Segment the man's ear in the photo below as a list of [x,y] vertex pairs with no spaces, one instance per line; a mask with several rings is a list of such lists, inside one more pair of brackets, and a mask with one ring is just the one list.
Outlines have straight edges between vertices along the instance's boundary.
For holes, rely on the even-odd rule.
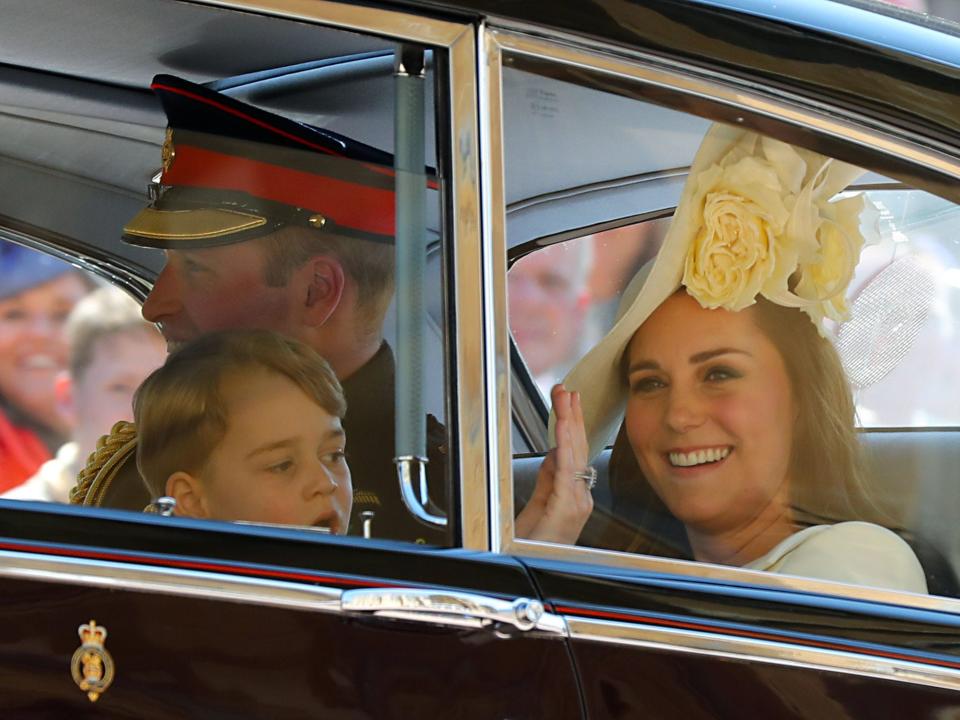
[[304,304],[306,324],[312,326],[319,326],[324,324],[336,310],[342,299],[345,283],[345,274],[342,266],[337,259],[327,256],[318,256],[308,261],[299,272],[303,272],[306,285],[306,294]]
[[177,471],[170,475],[166,483],[166,494],[175,499],[176,503],[174,511],[176,515],[197,518],[210,518],[206,497],[203,490],[202,484],[198,478],[184,471]]

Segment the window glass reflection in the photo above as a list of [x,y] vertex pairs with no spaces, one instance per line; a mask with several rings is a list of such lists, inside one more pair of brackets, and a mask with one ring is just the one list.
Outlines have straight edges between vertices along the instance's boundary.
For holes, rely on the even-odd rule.
[[[144,317],[158,324],[174,353],[162,372],[176,376],[161,383],[168,391],[146,393],[138,412],[145,434],[137,456],[142,468],[151,467],[149,503],[165,494],[176,500],[175,515],[323,527],[356,535],[445,544],[446,532],[419,523],[401,501],[393,440],[399,427],[395,417],[396,358],[415,338],[392,333],[388,315],[410,313],[405,300],[392,305],[397,281],[395,227],[398,214],[394,155],[355,138],[284,117],[180,78],[159,75],[152,83],[169,120],[155,200],[124,226],[124,241],[133,245],[164,250],[165,264],[143,306]],[[421,162],[419,200],[429,211],[413,234],[415,260],[434,295],[416,309],[416,321],[431,329],[412,364],[420,367],[428,356],[442,378],[438,251],[427,252],[439,234],[435,172]],[[445,428],[423,405],[416,412],[427,430],[422,455],[427,463],[430,500],[446,504]],[[173,405],[156,414],[147,407],[179,393],[186,398],[189,375],[173,371],[191,358],[200,376],[206,355],[217,357],[206,377],[216,395],[192,408]],[[240,353],[226,337],[218,346],[209,334],[246,328],[272,331],[291,339],[287,351],[263,354],[252,338]],[[318,395],[314,384],[297,382],[299,393],[283,381],[308,376],[318,381],[325,373],[298,368],[258,375],[254,370],[277,370],[273,355],[310,356],[335,374],[334,385]],[[228,390],[247,385],[235,376],[251,372],[250,389],[272,383],[279,386],[261,393],[261,412],[251,414],[242,434],[240,397]],[[260,474],[267,479],[297,478],[299,505],[286,490],[255,500],[249,495],[271,483],[240,481]],[[211,438],[190,451],[165,453],[163,439],[190,433]],[[286,455],[255,462],[240,451],[246,444],[254,455],[259,447],[285,448]],[[158,468],[142,455],[149,444],[149,457],[180,457],[180,465]],[[342,391],[346,409],[316,400]],[[221,354],[225,363],[236,353],[234,372],[215,373]],[[437,383],[431,407],[443,407],[442,383]],[[326,438],[335,429],[342,447],[330,451]],[[296,430],[284,427],[285,416],[291,424],[317,420]],[[321,458],[336,455],[335,467]],[[223,476],[236,481],[224,488]],[[350,513],[351,475],[354,499]]]
[[[960,552],[953,517],[957,446],[954,434],[937,430],[960,420],[949,387],[955,387],[953,290],[955,206],[865,171],[740,127],[715,124],[685,145],[690,158],[683,187],[665,204],[667,168],[631,175],[623,165],[633,154],[644,164],[658,155],[645,149],[667,135],[665,110],[636,103],[622,114],[624,98],[593,92],[599,121],[626,135],[625,122],[632,117],[645,132],[609,169],[615,175],[591,185],[592,210],[638,216],[676,209],[673,216],[641,230],[626,224],[621,239],[604,232],[539,248],[515,261],[509,279],[511,332],[550,409],[551,451],[538,463],[515,460],[516,536],[532,540],[581,545],[912,592],[957,595]],[[577,217],[543,213],[546,237],[574,232]],[[597,171],[607,135],[583,130],[583,137],[598,138],[577,148]],[[576,328],[567,342],[549,321],[551,308]],[[538,79],[561,106],[569,88],[554,78]],[[586,285],[557,282],[589,262]],[[620,252],[605,259],[594,243],[623,240]],[[918,433],[870,431],[881,426],[909,426]],[[575,304],[578,293],[586,297],[587,313]],[[512,250],[518,257],[533,244],[527,241]],[[521,269],[535,271],[536,286]],[[531,234],[529,223],[514,226]],[[588,92],[581,84],[570,95]]]

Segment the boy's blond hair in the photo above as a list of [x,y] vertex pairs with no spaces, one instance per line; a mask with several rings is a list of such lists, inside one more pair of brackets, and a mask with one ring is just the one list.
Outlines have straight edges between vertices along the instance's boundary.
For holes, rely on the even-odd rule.
[[76,380],[82,380],[93,361],[96,349],[101,341],[134,332],[151,333],[160,338],[156,328],[142,318],[139,304],[118,287],[108,286],[99,288],[88,294],[75,305],[68,318],[65,328],[70,350],[69,355],[70,374]]
[[232,330],[205,335],[172,354],[162,367],[153,372],[138,389],[134,398],[134,413],[137,430],[137,466],[153,498],[164,496],[167,479],[178,470],[200,474],[216,445],[222,440],[227,428],[226,407],[222,389],[227,376],[258,369],[279,374],[291,380],[310,398],[331,415],[342,418],[346,411],[346,403],[341,386],[326,360],[303,343],[266,330]]

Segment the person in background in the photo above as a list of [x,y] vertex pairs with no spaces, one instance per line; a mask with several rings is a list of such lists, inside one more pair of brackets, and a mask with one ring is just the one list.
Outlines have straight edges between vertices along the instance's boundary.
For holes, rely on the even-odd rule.
[[57,399],[64,415],[71,419],[74,427],[71,440],[60,447],[53,458],[44,463],[32,478],[2,495],[6,499],[56,501],[66,503],[84,461],[95,450],[98,437],[108,433],[116,420],[132,420],[132,401],[135,390],[151,372],[162,364],[166,354],[164,341],[159,332],[141,318],[139,305],[117,287],[103,287],[89,294],[76,305],[67,320],[66,333],[69,346],[69,370],[61,372],[56,382]]
[[583,345],[585,349],[593,346],[607,333],[614,323],[621,295],[629,282],[640,268],[656,255],[668,223],[666,219],[645,221],[604,231],[588,236],[592,243],[594,263],[588,281],[590,302]]
[[56,376],[66,368],[68,347],[64,332],[64,324],[73,307],[91,288],[91,281],[69,264],[19,245],[0,240],[0,492],[18,486],[34,474],[38,469],[67,438],[71,430],[70,420],[61,410],[55,395]]
[[519,350],[543,396],[548,399],[552,385],[568,371],[579,357],[590,296],[587,282],[591,272],[593,255],[591,241],[589,237],[556,244],[536,251],[519,259],[511,268],[508,275],[509,320],[511,331]]

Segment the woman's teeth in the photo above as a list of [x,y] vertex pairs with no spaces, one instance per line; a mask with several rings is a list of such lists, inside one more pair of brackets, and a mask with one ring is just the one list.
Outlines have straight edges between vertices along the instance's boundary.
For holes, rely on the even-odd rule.
[[688,453],[674,452],[668,453],[669,460],[671,465],[681,467],[690,467],[698,465],[716,462],[725,459],[729,454],[732,448],[726,447],[721,448],[715,448],[693,451]]

